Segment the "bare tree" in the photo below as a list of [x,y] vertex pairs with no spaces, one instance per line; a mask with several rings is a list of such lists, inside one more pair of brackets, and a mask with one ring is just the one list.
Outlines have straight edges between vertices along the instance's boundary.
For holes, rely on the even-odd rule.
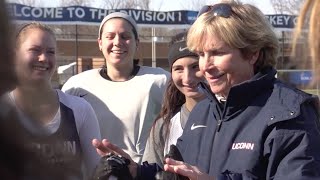
[[11,1],[7,1],[11,3],[16,3],[25,5],[30,6],[35,6],[37,7],[42,5],[40,4],[42,4],[40,0],[9,0]]
[[61,6],[90,6],[88,7],[92,6],[92,1],[88,0],[59,0],[60,7]]
[[164,0],[158,0],[159,3],[156,10],[155,8],[151,10],[155,11],[160,11],[161,8],[164,2]]
[[298,15],[299,13],[299,11],[304,0],[271,0],[271,3],[274,8],[274,9],[277,14],[281,14]]
[[[193,10],[197,11],[201,9],[202,6],[207,5],[211,5],[217,3],[226,1],[227,2],[231,1],[229,0],[188,0],[190,1],[181,0],[180,3],[180,7],[181,5],[182,9],[187,10]],[[236,2],[241,2],[241,0],[232,0]]]
[[139,6],[141,6],[139,8],[146,10],[150,9],[150,0],[140,0]]
[[184,1],[180,1],[180,5],[182,9],[187,10],[193,10],[197,11],[203,6],[207,4],[208,4],[206,0],[189,0],[187,4],[186,1],[182,0]]
[[122,1],[116,0],[102,0],[100,4],[101,8],[112,9],[116,9],[120,7],[122,3]]
[[123,8],[138,9],[149,10],[150,8],[150,0],[115,0],[102,0],[104,1],[100,1],[101,7],[109,9],[119,9]]

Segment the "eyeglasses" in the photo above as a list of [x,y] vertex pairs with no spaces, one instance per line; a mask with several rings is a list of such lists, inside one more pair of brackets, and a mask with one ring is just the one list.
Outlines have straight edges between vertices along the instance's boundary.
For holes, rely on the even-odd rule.
[[226,18],[228,18],[230,17],[232,13],[232,9],[230,5],[225,3],[218,3],[220,4],[211,5],[207,5],[202,7],[200,11],[198,13],[197,18],[201,15],[207,12],[209,12],[213,13],[214,16],[218,16]]

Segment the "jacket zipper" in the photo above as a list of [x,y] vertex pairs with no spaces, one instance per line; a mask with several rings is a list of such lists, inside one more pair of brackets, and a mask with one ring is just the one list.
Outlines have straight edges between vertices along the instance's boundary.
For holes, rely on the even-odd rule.
[[217,123],[217,128],[216,126],[217,131],[215,132],[219,132],[223,121],[220,119],[219,119]]
[[[205,84],[206,83],[200,82],[199,84],[199,88],[203,90],[201,91],[205,91],[204,92],[209,99],[214,100],[214,99],[213,95],[214,96],[211,91]],[[223,121],[221,116],[223,116],[223,114],[222,114],[224,110],[224,108],[222,112],[221,111],[219,108],[220,114],[220,119],[218,120],[214,134],[213,143],[213,147],[216,141],[216,136],[217,132],[219,132],[221,128],[222,124]]]

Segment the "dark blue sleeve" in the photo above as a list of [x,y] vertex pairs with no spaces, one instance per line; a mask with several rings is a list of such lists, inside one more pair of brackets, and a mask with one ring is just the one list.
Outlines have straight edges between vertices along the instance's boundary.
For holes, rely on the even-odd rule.
[[223,173],[225,174],[221,174],[216,178],[214,179],[219,180],[244,180],[247,178],[243,178],[241,174],[234,173],[236,174],[230,173]]
[[[264,144],[264,155],[268,161],[265,174],[266,179],[283,180],[320,180],[320,126],[318,109],[311,103],[306,103],[301,105],[301,114],[295,119],[280,123],[275,125]],[[218,180],[258,180],[258,178],[253,176],[247,172],[237,173],[227,171],[215,177]]]
[[156,175],[158,172],[162,172],[163,170],[158,164],[154,163],[149,164],[147,161],[146,161],[139,165],[138,164],[137,175],[135,179],[136,180],[156,180]]
[[264,156],[268,158],[268,165],[266,175],[267,179],[295,180],[302,179],[307,180],[316,179],[320,179],[320,144],[319,117],[316,109],[311,103],[306,103],[301,106],[301,113],[297,118],[286,122],[282,122],[274,127],[272,131],[269,135],[264,145]]

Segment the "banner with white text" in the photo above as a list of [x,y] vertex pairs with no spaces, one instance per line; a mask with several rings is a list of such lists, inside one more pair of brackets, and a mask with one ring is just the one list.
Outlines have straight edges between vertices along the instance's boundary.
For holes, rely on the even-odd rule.
[[[144,27],[165,27],[172,26],[175,28],[186,28],[190,26],[195,20],[198,12],[196,11],[180,10],[182,11],[153,11],[133,9],[102,9],[87,7],[80,6],[58,7],[36,7],[28,6],[20,4],[12,3],[8,3],[7,7],[12,18],[14,20],[20,23],[24,23],[34,21],[38,21],[46,23],[55,24],[94,24],[99,25],[99,24],[105,16],[113,12],[123,12],[133,17],[139,26]],[[287,15],[266,15],[273,27],[277,28],[288,29],[293,29],[296,23],[297,16]]]

